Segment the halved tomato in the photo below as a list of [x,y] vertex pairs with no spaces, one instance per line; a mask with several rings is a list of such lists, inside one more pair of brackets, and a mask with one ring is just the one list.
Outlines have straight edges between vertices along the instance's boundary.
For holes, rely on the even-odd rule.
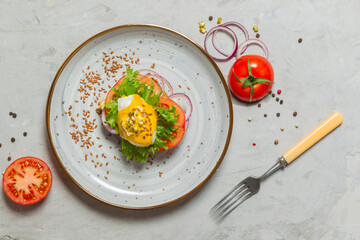
[[[174,101],[168,98],[162,97],[160,97],[160,102],[159,107],[162,108],[168,108],[172,106],[174,106],[176,110],[176,114],[178,114],[179,115],[177,121],[177,123],[173,126],[178,128],[177,129],[171,136],[175,139],[173,141],[167,140],[166,146],[170,149],[176,147],[182,140],[184,136],[185,132],[185,114],[182,108]],[[158,151],[162,151],[166,149],[163,148]]]
[[[157,80],[148,77],[144,75],[139,74],[138,73],[136,78],[141,82],[146,84],[150,86],[154,85],[154,93],[157,94],[161,92],[162,90],[162,89],[157,81]],[[115,94],[113,90],[111,89],[110,89],[107,94],[105,101],[106,104],[110,102]],[[119,79],[119,81],[112,87],[116,89],[117,89],[117,86],[120,85],[125,77],[124,75],[123,77]],[[163,92],[163,96],[166,97],[168,97],[167,96],[165,92]]]
[[7,196],[13,201],[22,205],[27,205],[35,203],[45,198],[49,191],[52,185],[52,174],[50,169],[46,163],[39,159],[34,157],[25,157],[18,159],[8,166],[3,176],[3,188]]

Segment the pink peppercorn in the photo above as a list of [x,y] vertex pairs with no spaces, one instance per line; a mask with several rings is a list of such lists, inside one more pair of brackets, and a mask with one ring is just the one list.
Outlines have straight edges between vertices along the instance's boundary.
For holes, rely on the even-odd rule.
[[280,95],[281,94],[281,90],[277,90],[277,94]]
[[251,144],[254,146],[256,146],[256,143]]

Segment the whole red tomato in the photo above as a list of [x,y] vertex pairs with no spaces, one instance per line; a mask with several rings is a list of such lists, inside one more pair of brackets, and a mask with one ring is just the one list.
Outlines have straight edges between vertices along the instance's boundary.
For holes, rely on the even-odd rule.
[[246,102],[250,102],[257,101],[263,98],[268,94],[272,87],[274,80],[274,72],[272,66],[268,60],[261,56],[257,55],[246,55],[241,57],[234,63],[229,72],[228,81],[229,86],[232,93],[239,99]]

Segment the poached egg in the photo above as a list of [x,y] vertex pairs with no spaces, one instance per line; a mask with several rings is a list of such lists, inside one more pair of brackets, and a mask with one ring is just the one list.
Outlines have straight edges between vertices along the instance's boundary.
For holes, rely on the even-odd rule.
[[132,144],[139,147],[146,147],[154,143],[156,134],[157,122],[157,115],[155,109],[149,104],[145,102],[143,98],[136,94],[123,97],[118,99],[118,111],[117,118],[116,122],[119,128],[119,133],[120,137],[128,141]]

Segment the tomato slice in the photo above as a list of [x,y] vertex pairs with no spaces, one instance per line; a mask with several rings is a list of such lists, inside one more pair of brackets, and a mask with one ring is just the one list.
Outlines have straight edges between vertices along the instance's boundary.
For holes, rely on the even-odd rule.
[[[157,81],[157,80],[148,77],[144,75],[138,74],[137,75],[137,80],[150,86],[154,85],[154,93],[157,94],[161,92],[162,90],[162,89]],[[112,101],[112,97],[113,98],[115,94],[113,90],[111,89],[110,89],[107,94],[105,101],[106,104]],[[119,79],[119,81],[112,87],[116,89],[117,89],[117,86],[120,85],[125,77],[124,75],[123,77]],[[167,97],[166,93],[164,91],[162,96]]]
[[[174,139],[173,141],[167,140],[166,146],[170,149],[176,147],[182,140],[184,136],[185,132],[185,114],[182,108],[174,101],[168,98],[162,97],[160,97],[160,103],[159,107],[162,108],[168,108],[172,106],[174,106],[176,110],[176,114],[178,114],[179,115],[177,121],[177,123],[173,126],[179,128],[171,135]],[[158,150],[161,151],[166,150],[163,148]]]
[[52,185],[52,174],[50,169],[46,163],[39,159],[34,157],[25,157],[18,159],[8,166],[3,176],[3,188],[7,196],[13,201],[22,205],[27,205],[35,203],[45,198],[49,191]]

